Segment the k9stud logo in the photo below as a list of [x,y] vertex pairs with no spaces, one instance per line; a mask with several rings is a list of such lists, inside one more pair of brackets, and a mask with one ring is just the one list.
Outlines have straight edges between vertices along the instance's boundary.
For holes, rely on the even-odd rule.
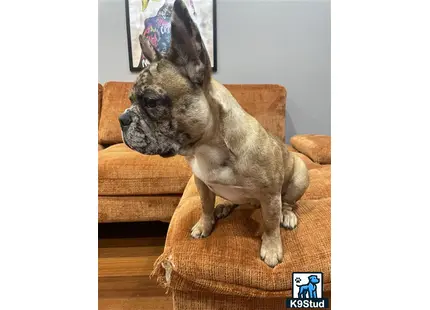
[[287,298],[286,304],[287,308],[328,308],[329,304],[328,302],[328,298],[323,298],[323,274],[320,272],[292,272],[292,291],[293,295],[292,298]]

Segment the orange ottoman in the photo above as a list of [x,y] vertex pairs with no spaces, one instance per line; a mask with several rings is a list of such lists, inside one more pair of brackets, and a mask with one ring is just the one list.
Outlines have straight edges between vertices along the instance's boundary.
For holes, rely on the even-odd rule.
[[[298,228],[292,231],[281,229],[284,251],[283,262],[272,269],[259,258],[262,231],[260,210],[248,205],[243,205],[236,209],[227,217],[218,221],[211,235],[203,239],[193,239],[190,235],[190,230],[199,218],[201,211],[200,199],[193,178],[190,179],[179,204],[171,220],[164,251],[155,264],[153,274],[161,284],[172,291],[174,309],[236,309],[286,309],[286,298],[292,296],[292,272],[323,272],[323,282],[324,297],[329,296],[331,279],[330,218],[331,197],[330,192],[330,165],[310,170],[310,187],[298,204],[297,212],[299,220]],[[217,197],[217,204],[223,201]]]

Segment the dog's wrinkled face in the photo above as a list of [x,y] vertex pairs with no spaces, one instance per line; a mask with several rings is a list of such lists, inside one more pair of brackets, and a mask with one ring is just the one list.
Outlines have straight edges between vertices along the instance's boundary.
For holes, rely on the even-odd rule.
[[176,0],[173,9],[171,33],[172,33],[171,44],[169,51],[166,57],[160,55],[146,39],[143,43],[145,56],[151,63],[139,75],[130,93],[131,106],[119,118],[122,131],[123,139],[127,146],[143,154],[153,155],[158,154],[164,157],[172,156],[179,153],[200,139],[204,132],[211,116],[209,106],[205,96],[205,91],[210,80],[211,68],[210,61],[198,30],[181,0]]

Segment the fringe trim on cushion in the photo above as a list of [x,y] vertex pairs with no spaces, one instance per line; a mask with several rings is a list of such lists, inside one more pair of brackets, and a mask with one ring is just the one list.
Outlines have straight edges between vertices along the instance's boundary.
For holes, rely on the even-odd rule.
[[169,287],[171,282],[171,274],[174,267],[174,265],[172,261],[172,255],[168,253],[164,252],[157,259],[154,264],[154,268],[149,277],[151,278],[156,277],[157,283],[159,284],[166,289],[166,295],[169,291]]

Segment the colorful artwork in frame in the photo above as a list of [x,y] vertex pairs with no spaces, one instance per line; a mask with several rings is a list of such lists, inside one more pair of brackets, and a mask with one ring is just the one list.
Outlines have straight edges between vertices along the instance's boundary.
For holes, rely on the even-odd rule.
[[[129,62],[130,71],[135,72],[140,71],[149,64],[142,52],[141,43],[143,37],[148,38],[154,47],[162,54],[167,53],[170,45],[170,24],[174,0],[125,0],[126,4],[126,12],[128,44]],[[215,0],[183,0],[195,22],[198,27],[207,50],[211,61],[213,71],[216,72],[216,7]]]

